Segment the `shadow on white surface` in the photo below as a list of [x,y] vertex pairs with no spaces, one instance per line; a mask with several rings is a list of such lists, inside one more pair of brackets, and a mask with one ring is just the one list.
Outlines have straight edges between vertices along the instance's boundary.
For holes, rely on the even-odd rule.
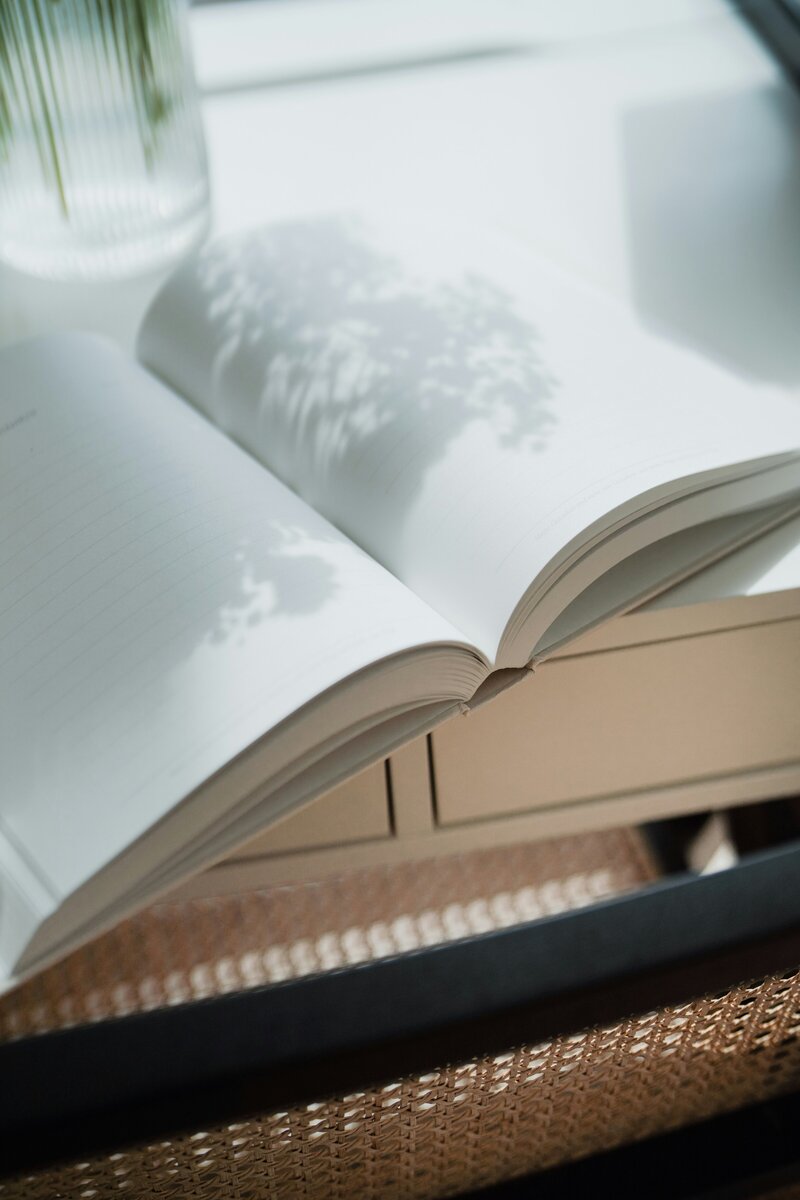
[[634,109],[625,115],[622,132],[633,298],[642,316],[650,327],[688,344],[751,378],[787,385],[800,380],[800,99],[786,86],[759,87],[700,96]]

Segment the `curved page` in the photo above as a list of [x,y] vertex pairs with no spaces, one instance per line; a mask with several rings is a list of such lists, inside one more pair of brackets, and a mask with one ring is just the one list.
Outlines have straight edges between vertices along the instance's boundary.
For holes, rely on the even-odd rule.
[[701,360],[644,334],[624,310],[570,279],[508,240],[454,227],[328,217],[287,223],[207,246],[175,275],[156,299],[142,329],[139,351],[143,359],[318,509],[467,634],[493,660],[505,626],[521,596],[564,548],[595,523],[640,507],[642,494],[668,497],[675,480],[795,450],[800,442],[800,414],[795,401],[746,386]]
[[[285,722],[299,709],[355,672],[412,648],[464,641],[457,631],[154,378],[97,339],[63,335],[16,347],[3,355],[0,406],[0,744],[0,838],[57,902],[259,737]],[[406,702],[395,658],[386,667],[385,705],[391,710]],[[336,732],[335,710],[326,726],[305,731],[305,741],[330,739]]]

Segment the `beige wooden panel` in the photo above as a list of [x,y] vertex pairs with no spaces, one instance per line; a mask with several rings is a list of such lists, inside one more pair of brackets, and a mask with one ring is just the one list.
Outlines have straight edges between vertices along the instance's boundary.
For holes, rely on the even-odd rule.
[[546,662],[528,679],[476,712],[443,725],[432,734],[439,818],[443,825],[631,791],[668,786],[683,781],[739,772],[800,759],[800,619]]
[[182,898],[227,894],[274,886],[279,883],[318,879],[363,867],[463,853],[495,846],[515,846],[526,842],[624,827],[652,820],[800,794],[800,761],[788,766],[770,767],[759,771],[696,780],[657,789],[498,816],[489,819],[435,827],[426,833],[380,839],[224,862],[180,884],[171,895]]
[[238,851],[233,857],[240,859],[316,847],[331,846],[390,836],[384,762],[370,767],[313,802],[286,816]]

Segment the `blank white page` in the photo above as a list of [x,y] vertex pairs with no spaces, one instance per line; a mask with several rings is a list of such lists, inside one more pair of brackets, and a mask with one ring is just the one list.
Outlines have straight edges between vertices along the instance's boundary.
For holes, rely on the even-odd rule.
[[785,395],[749,387],[699,358],[644,334],[626,311],[502,237],[441,225],[331,217],[292,222],[207,246],[168,282],[145,320],[139,343],[140,356],[317,508],[461,629],[492,659],[510,614],[531,583],[563,547],[610,511],[677,479],[795,450],[800,444],[800,408]]
[[0,831],[58,898],[72,890],[250,743],[347,675],[410,646],[454,640],[454,630],[246,454],[134,363],[93,337],[65,335],[13,347],[0,361]]

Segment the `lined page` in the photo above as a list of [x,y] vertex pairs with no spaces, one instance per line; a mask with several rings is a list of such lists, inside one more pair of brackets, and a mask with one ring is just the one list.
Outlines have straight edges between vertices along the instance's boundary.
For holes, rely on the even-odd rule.
[[139,347],[142,357],[303,496],[460,628],[492,659],[510,614],[530,584],[564,546],[611,510],[681,477],[798,449],[800,410],[788,397],[746,386],[707,363],[644,334],[629,314],[504,239],[449,224],[433,227],[330,217],[288,223],[206,247],[165,286],[144,324]]
[[2,355],[0,407],[0,832],[58,896],[71,891],[241,750],[314,697],[355,671],[410,646],[454,640],[454,630],[259,465],[143,370],[97,339],[67,335],[16,346]]

